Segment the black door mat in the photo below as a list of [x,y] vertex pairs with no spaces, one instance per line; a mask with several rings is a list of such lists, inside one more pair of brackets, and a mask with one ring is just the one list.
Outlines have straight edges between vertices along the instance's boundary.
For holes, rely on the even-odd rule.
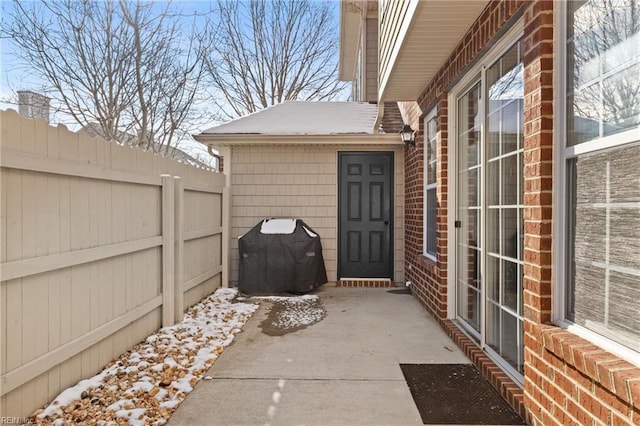
[[524,425],[523,420],[492,387],[481,375],[478,369],[470,364],[399,364],[424,424],[490,425]]
[[412,294],[410,289],[407,287],[401,287],[390,290],[387,290],[387,293],[393,294],[410,295]]

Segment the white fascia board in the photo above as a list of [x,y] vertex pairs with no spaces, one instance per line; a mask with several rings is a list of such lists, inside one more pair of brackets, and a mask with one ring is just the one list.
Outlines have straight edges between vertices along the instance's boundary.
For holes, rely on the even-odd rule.
[[390,64],[387,68],[385,75],[379,76],[380,80],[378,91],[378,103],[381,104],[385,101],[385,92],[389,83],[389,80],[395,69],[401,52],[405,46],[405,40],[415,18],[420,1],[418,0],[412,0],[409,4],[405,18],[402,23],[389,60]]
[[250,134],[205,134],[193,135],[197,142],[216,148],[221,147],[246,146],[258,146],[262,145],[279,146],[311,146],[315,145],[348,146],[378,145],[383,146],[402,146],[403,142],[398,134],[390,133],[392,134],[359,134],[355,135],[351,134],[321,135],[272,135]]

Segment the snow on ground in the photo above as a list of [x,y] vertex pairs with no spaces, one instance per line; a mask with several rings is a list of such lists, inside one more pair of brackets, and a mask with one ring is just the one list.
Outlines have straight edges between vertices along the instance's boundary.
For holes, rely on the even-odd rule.
[[272,326],[283,329],[293,329],[310,325],[321,321],[324,317],[325,311],[317,301],[312,299],[297,299],[293,298],[285,301],[281,300],[277,302],[284,305],[285,309],[279,310],[276,317],[272,322]]
[[299,296],[252,296],[249,298],[238,298],[239,301],[253,300],[264,301],[284,302],[297,303],[302,302],[315,301],[319,300],[319,296],[315,295],[303,295]]
[[149,424],[162,425],[215,361],[224,348],[229,344],[259,306],[249,303],[230,303],[238,293],[235,289],[219,289],[215,293],[189,309],[181,323],[161,329],[108,365],[104,370],[93,377],[82,381],[59,394],[50,405],[35,413],[30,420],[36,424],[52,424],[56,425],[85,423],[102,425],[115,424],[145,425]]
[[326,313],[325,309],[321,306],[319,296],[315,295],[304,295],[291,297],[275,296],[253,296],[249,298],[238,299],[250,301],[254,300],[272,302],[280,307],[274,311],[275,315],[270,320],[270,326],[278,329],[287,330],[291,330],[305,327],[316,323],[322,320]]

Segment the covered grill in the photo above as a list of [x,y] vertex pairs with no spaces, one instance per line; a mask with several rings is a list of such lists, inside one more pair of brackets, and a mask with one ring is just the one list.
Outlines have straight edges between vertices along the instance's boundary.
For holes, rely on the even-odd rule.
[[300,219],[265,219],[259,223],[247,233],[239,238],[239,291],[248,294],[269,294],[292,293],[298,294],[312,291],[328,281],[323,258],[320,236]]

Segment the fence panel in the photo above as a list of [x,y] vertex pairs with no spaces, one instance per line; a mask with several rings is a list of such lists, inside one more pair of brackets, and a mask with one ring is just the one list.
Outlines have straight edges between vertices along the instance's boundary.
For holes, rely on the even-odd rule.
[[149,153],[125,147],[80,133],[71,132],[63,126],[50,127],[44,121],[21,118],[13,111],[2,111],[0,117],[1,244],[0,249],[0,416],[26,416],[70,385],[99,371],[108,362],[127,350],[163,325],[170,325],[181,318],[183,310],[222,285],[222,195],[225,179],[221,174],[193,167]]

